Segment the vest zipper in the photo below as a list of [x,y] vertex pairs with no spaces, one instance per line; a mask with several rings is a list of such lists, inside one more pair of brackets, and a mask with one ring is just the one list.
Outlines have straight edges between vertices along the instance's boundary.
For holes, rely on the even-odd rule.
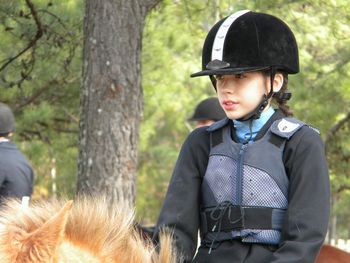
[[246,142],[242,144],[239,151],[238,164],[237,171],[238,169],[237,178],[236,192],[237,194],[237,205],[241,206],[242,204],[242,196],[243,178],[243,171],[244,167],[243,164],[245,151],[248,145]]

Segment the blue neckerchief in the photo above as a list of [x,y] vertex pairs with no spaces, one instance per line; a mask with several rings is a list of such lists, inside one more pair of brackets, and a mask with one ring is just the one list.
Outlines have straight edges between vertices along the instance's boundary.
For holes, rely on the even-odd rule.
[[261,114],[260,118],[252,121],[252,132],[251,134],[249,126],[250,124],[250,120],[240,122],[242,121],[233,120],[233,125],[234,125],[239,142],[244,143],[242,142],[252,141],[254,140],[257,134],[264,125],[270,118],[274,113],[276,111],[271,107],[269,107],[269,109],[265,111]]

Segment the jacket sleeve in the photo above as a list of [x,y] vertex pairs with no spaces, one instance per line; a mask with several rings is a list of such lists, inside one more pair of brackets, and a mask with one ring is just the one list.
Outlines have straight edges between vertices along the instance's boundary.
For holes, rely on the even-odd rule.
[[326,235],[329,217],[330,207],[330,191],[328,169],[323,144],[320,135],[306,125],[288,141],[284,154],[284,158],[286,171],[289,176],[289,204],[287,213],[282,230],[282,242],[280,246],[273,255],[272,263],[310,263],[314,262],[324,241]]
[[[206,131],[200,128],[192,132],[186,140],[183,145],[173,172],[157,224],[153,238],[157,241],[159,232],[164,226],[173,230],[175,239],[177,252],[182,258],[184,262],[191,262],[196,251],[197,245],[199,223],[200,187],[202,179],[202,173],[204,173],[207,163],[208,153],[202,142],[209,139],[204,138]],[[200,158],[206,156],[206,158]]]
[[4,183],[6,176],[6,174],[3,163],[2,162],[1,160],[0,163],[0,189]]

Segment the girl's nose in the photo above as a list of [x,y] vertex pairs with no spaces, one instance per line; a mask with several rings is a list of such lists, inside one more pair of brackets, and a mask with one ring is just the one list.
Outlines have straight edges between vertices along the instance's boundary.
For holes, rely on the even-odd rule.
[[235,92],[236,88],[235,90],[235,85],[234,81],[228,80],[230,81],[227,81],[223,87],[223,92],[231,94]]

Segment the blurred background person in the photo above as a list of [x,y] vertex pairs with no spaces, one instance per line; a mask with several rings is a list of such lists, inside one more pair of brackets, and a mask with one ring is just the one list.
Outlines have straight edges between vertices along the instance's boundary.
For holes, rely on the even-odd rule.
[[34,174],[31,165],[14,143],[10,140],[15,130],[15,119],[12,111],[5,103],[0,103],[0,198],[11,197],[16,197],[21,198],[26,195],[30,197],[33,191],[34,179]]
[[204,126],[209,126],[213,123],[222,119],[226,117],[226,115],[221,106],[217,98],[218,97],[210,97],[208,98],[203,100],[199,103],[197,105],[193,113],[192,117],[191,117],[187,120],[195,123],[195,128],[201,127]]

